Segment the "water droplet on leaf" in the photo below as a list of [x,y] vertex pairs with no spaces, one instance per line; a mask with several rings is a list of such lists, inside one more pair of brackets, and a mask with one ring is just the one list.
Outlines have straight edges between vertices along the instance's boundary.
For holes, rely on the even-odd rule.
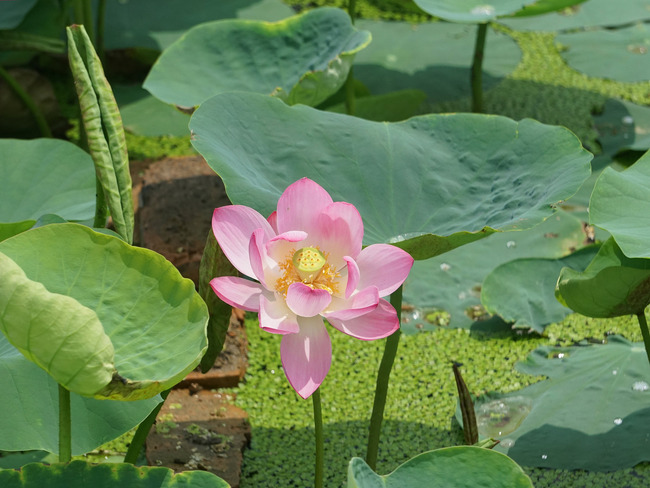
[[616,418],[615,420],[614,418],[614,424],[617,425],[621,425],[623,422],[624,421],[620,418]]
[[507,248],[512,248],[516,247],[516,242],[511,240],[506,243]]
[[407,323],[411,322],[416,321],[422,318],[422,314],[421,310],[417,308],[413,308],[413,309],[407,311],[403,309],[401,316],[402,323]]
[[544,460],[545,460],[549,457],[545,454],[544,454],[540,457]]
[[450,265],[446,263],[442,263],[441,265],[440,263],[440,269],[443,271],[447,271],[452,268],[451,267]]
[[647,382],[643,381],[638,381],[633,383],[632,389],[635,391],[639,391],[644,392],[642,391],[647,391],[650,389],[650,385]]
[[622,118],[622,123],[626,125],[632,125],[634,122],[633,116],[627,115]]
[[503,446],[505,448],[511,448],[513,445],[514,447],[515,441],[512,439],[508,438],[501,440],[500,445]]
[[532,401],[526,397],[520,396],[513,396],[485,402],[476,406],[476,415],[479,432],[486,437],[497,437],[509,434],[518,428],[521,423],[531,411],[532,405]]

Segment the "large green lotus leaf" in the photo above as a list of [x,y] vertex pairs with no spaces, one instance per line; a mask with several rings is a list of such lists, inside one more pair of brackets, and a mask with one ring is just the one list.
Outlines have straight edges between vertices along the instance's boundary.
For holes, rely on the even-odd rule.
[[[395,22],[360,20],[355,24],[358,28],[371,31],[373,41],[355,57],[354,76],[360,80],[375,94],[384,94],[399,90],[418,89],[426,93],[431,102],[448,101],[470,96],[470,70],[477,27],[470,25],[436,22],[414,24],[406,22]],[[483,66],[483,88],[487,91],[518,66],[522,52],[511,37],[490,29],[487,35],[485,56]]]
[[175,474],[171,469],[163,467],[137,467],[127,463],[109,463],[94,465],[79,460],[66,464],[60,464],[46,465],[38,463],[29,464],[18,470],[0,470],[0,485],[4,488],[41,488],[46,486],[50,488],[125,488],[179,488],[183,487],[202,488],[229,488],[229,484],[214,474],[204,471],[191,471]]
[[67,220],[85,220],[93,217],[95,206],[95,173],[92,158],[85,152],[70,142],[53,139],[19,140],[15,139],[0,139],[0,222],[7,223],[29,221],[34,221],[46,214],[56,214]]
[[28,279],[22,269],[8,257],[0,252],[0,267],[2,274],[0,285],[0,329],[11,343],[26,357],[44,369],[60,384],[69,390],[82,395],[91,396],[106,386],[111,380],[115,371],[113,346],[95,312],[68,296],[49,292],[41,283]]
[[650,150],[633,165],[626,170],[620,172],[610,168],[606,168],[596,182],[590,201],[590,222],[595,225],[604,229],[611,233],[626,256],[634,258],[650,258]]
[[343,10],[332,8],[320,8],[273,23],[243,20],[225,20],[202,24],[191,29],[180,39],[164,51],[152,68],[143,86],[156,97],[168,103],[185,107],[192,107],[219,93],[240,90],[278,96],[291,104],[298,103],[317,105],[334,93],[343,85],[355,54],[370,42],[370,33],[354,29],[347,14]]
[[494,0],[487,2],[480,0],[414,0],[419,7],[426,12],[441,19],[453,22],[483,23],[495,20],[500,17],[515,15],[516,16],[533,16],[563,9],[585,1],[585,0]]
[[480,435],[501,440],[495,450],[505,453],[518,463],[525,466],[561,469],[583,469],[591,471],[609,471],[632,467],[640,462],[650,460],[650,368],[643,343],[632,343],[620,337],[610,336],[606,345],[579,346],[568,348],[541,347],[532,352],[526,361],[518,364],[517,369],[523,373],[550,378],[518,391],[488,395],[478,399],[475,406]]
[[[44,370],[26,358],[8,342],[4,335],[0,333],[0,387],[3,392],[3,414],[0,418],[0,450],[9,451],[42,450],[58,454],[58,385]],[[159,396],[143,400],[127,402],[112,400],[99,400],[71,393],[72,427],[72,455],[80,455],[86,453],[132,429],[145,419],[161,400]]]
[[598,139],[602,147],[603,153],[612,156],[619,152],[628,150],[643,151],[650,149],[650,108],[634,104],[625,100],[607,99],[602,114],[594,117],[594,123],[599,134]]
[[0,29],[12,29],[18,26],[23,20],[31,8],[35,5],[37,0],[24,0],[20,1],[8,1],[0,3]]
[[[0,251],[21,267],[28,279],[42,284],[50,293],[68,296],[95,313],[114,347],[117,373],[106,386],[93,395],[99,398],[135,400],[150,397],[174,385],[196,366],[206,349],[207,310],[190,280],[183,279],[176,269],[160,255],[145,249],[132,247],[117,238],[97,233],[86,227],[76,224],[56,224],[29,230],[0,243]],[[56,339],[56,331],[52,331],[52,341]]]
[[528,17],[541,15],[553,12],[571,10],[577,8],[577,5],[585,2],[587,0],[538,0],[537,2],[524,6],[522,9],[510,14],[514,17]]
[[581,272],[566,267],[562,270],[557,284],[556,295],[561,302],[576,312],[586,316],[606,318],[642,313],[650,303],[650,259],[640,258],[633,259],[625,256],[612,237],[604,243],[599,252],[585,270]]
[[485,278],[481,290],[481,302],[489,313],[497,314],[508,322],[513,322],[516,327],[529,327],[541,333],[547,325],[560,321],[573,311],[558,302],[555,296],[555,286],[561,270],[566,267],[581,271],[586,268],[598,251],[598,246],[589,246],[561,259],[535,258],[519,259],[508,262],[497,267]]
[[592,77],[605,78],[623,82],[638,82],[647,81],[650,73],[650,58],[647,54],[650,43],[650,29],[644,24],[640,23],[635,25],[614,30],[606,29],[593,30],[560,34],[556,37],[556,41],[566,48],[561,51],[562,56],[571,67]]
[[453,22],[482,23],[492,21],[499,17],[513,14],[525,7],[534,4],[536,0],[492,0],[488,3],[482,0],[414,0],[417,6],[426,12],[436,17]]
[[479,487],[502,488],[532,488],[532,482],[519,466],[506,456],[489,449],[471,446],[456,446],[431,451],[420,454],[402,464],[390,474],[382,476],[378,475],[360,458],[354,458],[349,462],[347,488],[419,488],[425,486],[431,488],[474,488]]
[[180,37],[190,28],[198,24],[214,20],[233,18],[273,21],[281,20],[293,14],[293,10],[280,0],[185,0],[181,2],[161,2],[157,0],[123,0],[107,2],[105,19],[106,25],[106,45],[107,49],[145,48],[161,51],[170,45]]
[[124,129],[130,132],[146,136],[189,136],[189,115],[157,99],[139,86],[119,85],[114,84],[113,89],[124,125]]
[[553,205],[574,193],[589,175],[591,154],[584,150],[576,137],[564,128],[547,126],[528,118],[518,123],[505,117],[469,114],[427,115],[396,123],[377,123],[339,114],[324,112],[300,105],[290,107],[275,98],[245,93],[225,93],[204,102],[190,120],[194,146],[224,181],[229,198],[234,203],[250,206],[267,215],[276,209],[278,198],[288,185],[305,176],[317,181],[337,200],[352,202],[363,216],[365,228],[364,244],[391,242],[408,251],[417,259],[425,259],[486,236],[495,231],[530,228],[553,213]]
[[551,31],[561,31],[602,26],[617,26],[646,20],[650,18],[650,11],[647,7],[647,0],[627,0],[620,2],[613,2],[609,0],[589,0],[584,3],[580,3],[570,8],[533,17],[509,18],[498,19],[503,23],[516,30]]
[[417,311],[411,319],[412,325],[418,324],[429,329],[428,323],[424,319],[431,310],[446,310],[450,315],[450,327],[468,327],[481,316],[480,305],[481,287],[486,276],[499,265],[518,259],[539,257],[553,259],[558,259],[569,254],[572,250],[581,246],[585,238],[582,228],[582,222],[569,214],[560,211],[540,225],[525,231],[494,234],[485,239],[424,261],[416,261],[404,285],[404,302],[414,306]]

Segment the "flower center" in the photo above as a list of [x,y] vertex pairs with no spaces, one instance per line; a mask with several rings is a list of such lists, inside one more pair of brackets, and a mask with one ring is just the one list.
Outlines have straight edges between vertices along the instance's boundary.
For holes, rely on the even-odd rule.
[[290,285],[297,282],[301,282],[313,289],[322,289],[327,290],[330,294],[334,294],[338,293],[338,283],[337,279],[341,277],[340,273],[331,265],[327,261],[327,254],[325,254],[315,247],[305,247],[297,251],[291,250],[290,254],[279,265],[283,275],[276,282],[275,287],[277,292],[281,293],[285,296]]
[[326,258],[321,251],[313,247],[305,247],[295,252],[292,259],[294,267],[303,282],[311,283],[316,279],[327,262]]

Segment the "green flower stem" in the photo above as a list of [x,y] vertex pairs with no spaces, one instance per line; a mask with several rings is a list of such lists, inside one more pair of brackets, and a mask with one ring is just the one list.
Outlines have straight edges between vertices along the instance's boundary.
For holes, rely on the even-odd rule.
[[473,63],[471,69],[472,108],[472,112],[477,113],[483,112],[482,70],[482,66],[484,57],[484,51],[488,23],[482,23],[478,25],[474,52]]
[[644,311],[642,311],[636,315],[641,329],[641,330],[645,347],[649,362],[650,362],[650,333],[648,329],[648,326]]
[[[387,395],[390,375],[398,347],[401,334],[401,330],[399,329],[386,339],[385,348],[379,368],[377,377],[374,402],[371,416],[366,457],[366,462],[374,471],[376,468],[381,428]],[[390,296],[390,302],[397,312],[399,318],[401,314],[402,298],[402,288],[401,286]]]
[[71,417],[70,392],[61,385],[58,385],[59,399],[59,462],[64,463],[70,462],[71,458]]
[[129,446],[123,462],[126,463],[135,464],[144,445],[147,437],[168,395],[171,390],[167,390],[161,393],[162,400],[154,409],[139,425],[133,437]]
[[22,102],[32,115],[43,137],[51,138],[52,134],[46,119],[43,113],[33,99],[14,78],[14,77],[0,65],[0,78],[4,79],[4,80]]
[[314,418],[316,455],[315,453],[315,471],[314,488],[323,488],[324,466],[324,441],[322,415],[321,404],[320,389],[318,389],[312,394]]

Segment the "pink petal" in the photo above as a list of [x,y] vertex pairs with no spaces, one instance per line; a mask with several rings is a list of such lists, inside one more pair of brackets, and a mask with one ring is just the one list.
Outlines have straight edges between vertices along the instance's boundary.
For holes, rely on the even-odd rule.
[[256,229],[262,229],[266,240],[271,239],[275,234],[270,224],[258,212],[248,207],[236,205],[216,208],[213,215],[212,228],[215,236],[224,253],[231,263],[242,273],[250,277],[255,276],[250,263],[249,252],[249,244],[251,236]]
[[287,306],[297,315],[303,317],[312,317],[321,313],[330,303],[332,299],[331,295],[327,290],[319,289],[313,289],[301,282],[297,282],[292,284],[288,287],[286,301]]
[[345,297],[349,298],[352,293],[356,290],[357,286],[360,276],[360,271],[358,266],[354,260],[348,256],[344,256],[343,258],[347,265],[346,267],[347,273],[347,281],[345,293]]
[[353,319],[366,314],[372,311],[377,307],[380,300],[377,287],[369,287],[355,294],[349,299],[343,299],[333,298],[332,302],[327,312],[322,314],[328,321],[331,319],[342,321]]
[[265,288],[268,288],[265,277],[264,269],[265,251],[266,250],[265,243],[265,238],[263,229],[260,228],[255,230],[252,235],[249,242],[249,258],[250,264],[253,274],[251,277],[258,279]]
[[290,311],[283,299],[276,296],[270,297],[262,296],[260,300],[259,321],[261,329],[271,333],[282,334],[296,333],[300,331],[296,315]]
[[357,285],[358,289],[363,289],[369,286],[377,286],[380,296],[386,296],[394,292],[406,280],[414,261],[412,257],[406,252],[394,246],[387,244],[373,244],[363,249],[360,253],[356,260],[360,273],[359,281]]
[[277,211],[273,211],[267,220],[276,234],[278,234],[277,227]]
[[365,340],[372,340],[385,338],[399,329],[399,322],[396,311],[390,303],[385,300],[380,299],[377,307],[372,311],[366,314],[350,320],[340,320],[328,317],[329,323],[338,330],[358,339]]
[[337,268],[342,265],[344,256],[355,258],[361,250],[364,230],[362,219],[357,209],[351,204],[343,202],[334,202],[325,208],[318,217],[316,228],[310,234],[308,241],[320,247],[321,251],[328,254],[328,261],[334,264]]
[[258,312],[260,307],[260,298],[263,292],[263,287],[258,283],[242,278],[236,277],[225,276],[215,278],[210,281],[210,285],[219,298],[226,303],[234,307],[249,311]]
[[292,230],[302,230],[310,234],[316,226],[316,222],[319,215],[325,207],[332,203],[330,195],[319,185],[310,179],[302,178],[289,186],[279,198],[277,212],[277,228],[278,232],[284,232]]
[[320,316],[309,318],[299,316],[300,333],[283,335],[281,343],[281,357],[284,371],[290,384],[302,398],[308,398],[322,383],[330,368],[331,362],[331,342],[325,326]]

